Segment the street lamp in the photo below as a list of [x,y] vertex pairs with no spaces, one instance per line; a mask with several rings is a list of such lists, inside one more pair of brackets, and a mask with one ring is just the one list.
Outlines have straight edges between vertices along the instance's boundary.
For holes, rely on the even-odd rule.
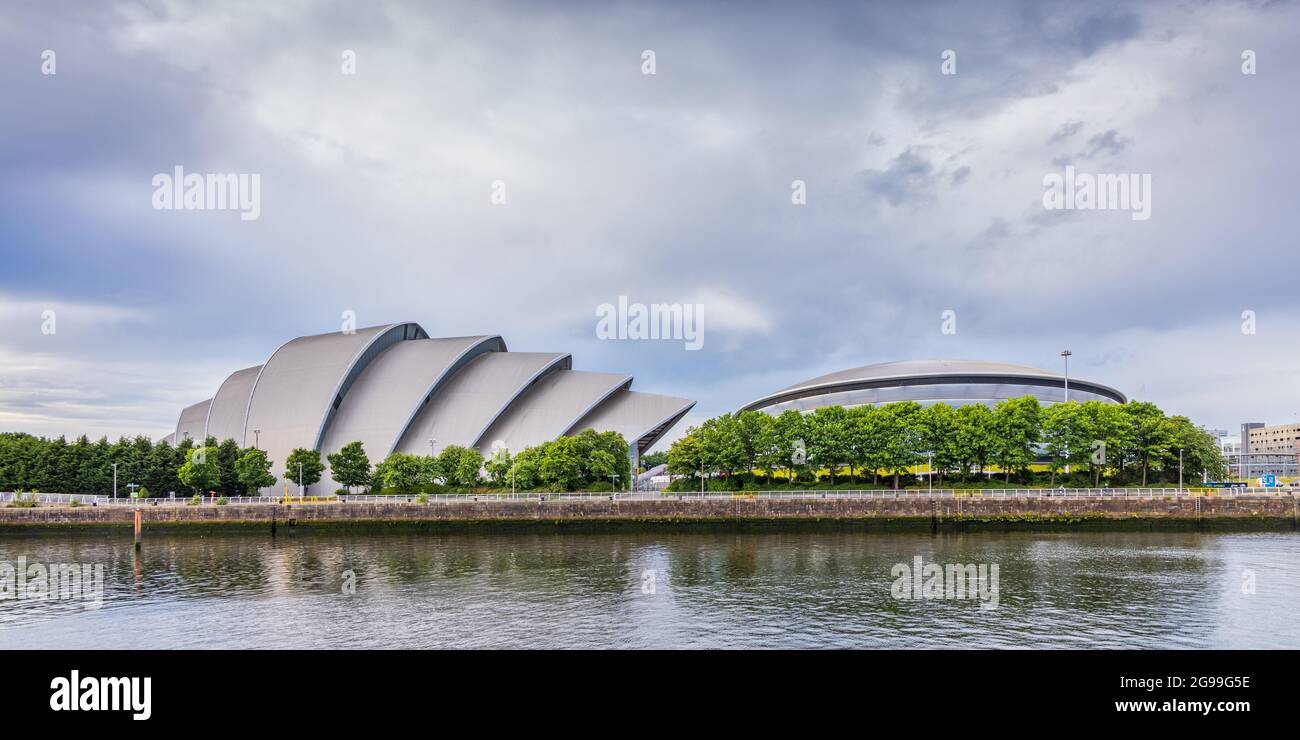
[[431,456],[436,457],[436,454],[434,450],[436,442],[436,438],[430,438],[428,441],[430,448],[431,452]]
[[116,500],[117,486],[117,473],[118,463],[112,463],[113,473],[113,499]]
[[1064,359],[1064,398],[1065,402],[1069,403],[1069,378],[1068,367],[1069,357],[1072,356],[1072,352],[1068,349],[1060,352],[1060,356]]
[[254,449],[260,449],[260,429],[254,429],[255,438],[255,442]]
[[[1064,402],[1069,403],[1069,378],[1068,367],[1069,357],[1073,354],[1070,350],[1066,349],[1059,352],[1064,361]],[[1067,461],[1065,467],[1066,476],[1070,474],[1070,464],[1068,461],[1068,456],[1069,452],[1067,447],[1066,451],[1067,455]]]
[[933,453],[931,451],[926,453],[928,458],[927,466],[927,470],[928,492],[932,494],[933,486]]
[[300,460],[299,467],[299,477],[300,495],[300,499],[305,496],[305,490],[303,480],[304,480],[303,471],[303,464]]

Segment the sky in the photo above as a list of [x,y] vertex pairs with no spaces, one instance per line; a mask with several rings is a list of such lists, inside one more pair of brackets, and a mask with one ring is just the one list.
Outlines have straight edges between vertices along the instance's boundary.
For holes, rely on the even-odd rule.
[[[1212,428],[1300,421],[1300,255],[1295,234],[1298,100],[1287,59],[1300,42],[1300,8],[1294,3],[730,3],[171,2],[5,3],[0,21],[0,430],[50,435],[165,435],[183,406],[208,398],[231,371],[261,363],[287,338],[339,330],[347,314],[361,326],[416,320],[433,336],[501,334],[512,350],[572,352],[576,369],[635,374],[635,389],[699,401],[675,432],[783,387],[826,372],[883,361],[935,358],[983,359],[1059,370],[1061,349],[1073,350],[1070,375],[1103,383]],[[601,339],[596,328],[600,305],[627,301],[704,306],[704,346],[690,351],[682,341]],[[1129,210],[1046,209],[1045,178],[1069,166],[1082,173],[1150,175],[1150,218],[1136,221]],[[155,177],[183,171],[258,175],[258,218],[245,220],[237,210],[156,209]]]

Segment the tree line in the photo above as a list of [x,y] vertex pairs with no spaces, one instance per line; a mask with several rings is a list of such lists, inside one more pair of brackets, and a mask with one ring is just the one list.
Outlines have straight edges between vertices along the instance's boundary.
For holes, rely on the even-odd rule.
[[[0,490],[11,491],[109,495],[113,494],[113,465],[117,464],[118,495],[163,496],[182,488],[195,493],[212,492],[226,497],[251,495],[278,482],[270,472],[273,464],[264,450],[240,447],[233,439],[219,440],[209,436],[201,445],[188,438],[176,446],[142,436],[92,442],[84,435],[70,443],[62,436],[50,439],[23,433],[0,433]],[[449,444],[436,457],[395,452],[374,466],[360,441],[355,441],[323,459],[317,450],[295,448],[286,459],[285,480],[308,487],[320,481],[327,471],[343,487],[338,493],[357,491],[407,493],[515,487],[519,490],[611,490],[615,482],[627,484],[629,472],[628,445],[619,433],[587,431],[527,448],[513,456],[504,448],[485,459],[477,449]]]
[[826,406],[807,414],[792,409],[775,416],[754,410],[723,414],[691,429],[668,450],[669,473],[686,476],[691,486],[699,486],[701,475],[712,480],[715,488],[739,488],[784,479],[788,484],[869,480],[878,487],[883,475],[897,489],[918,465],[931,465],[936,484],[971,481],[972,476],[987,477],[996,472],[1004,483],[1057,485],[1068,466],[1072,485],[1147,485],[1157,480],[1177,482],[1181,450],[1184,480],[1221,479],[1227,473],[1215,439],[1184,416],[1168,416],[1153,403],[1068,402],[1042,406],[1033,395],[1004,400],[992,407],[978,403],[954,407],[941,403],[925,406],[912,401],[850,407]]

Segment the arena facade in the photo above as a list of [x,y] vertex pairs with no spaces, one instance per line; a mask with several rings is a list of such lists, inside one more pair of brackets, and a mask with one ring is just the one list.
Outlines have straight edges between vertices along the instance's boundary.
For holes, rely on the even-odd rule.
[[[418,323],[406,322],[296,338],[280,346],[264,364],[235,371],[217,388],[213,397],[183,409],[171,440],[233,439],[242,446],[264,449],[273,463],[272,472],[283,484],[285,459],[295,447],[316,449],[325,457],[353,441],[361,441],[374,464],[394,452],[428,455],[452,444],[478,448],[486,456],[502,445],[513,453],[549,440],[588,429],[619,432],[627,439],[633,463],[692,408],[695,401],[632,391],[633,376],[573,370],[571,354],[547,352],[509,352],[500,335],[431,338]],[[337,489],[327,473],[316,491]]]
[[964,360],[923,360],[880,363],[839,371],[804,381],[767,395],[744,406],[741,410],[759,410],[776,415],[790,409],[808,412],[823,406],[879,405],[899,401],[915,401],[925,405],[940,403],[958,406],[974,403],[993,405],[1005,399],[1029,395],[1037,397],[1041,403],[1050,404],[1068,400],[1081,402],[1092,400],[1117,403],[1127,403],[1126,395],[1113,388],[1091,381],[1070,377],[1061,374],[1013,364]]

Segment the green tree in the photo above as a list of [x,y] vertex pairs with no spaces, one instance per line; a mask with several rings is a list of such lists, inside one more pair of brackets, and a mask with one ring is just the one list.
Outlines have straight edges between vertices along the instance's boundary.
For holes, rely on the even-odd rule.
[[777,416],[774,425],[774,434],[781,447],[778,455],[783,461],[788,473],[788,482],[793,485],[797,477],[808,465],[808,430],[805,416],[797,410],[789,409]]
[[1151,403],[1133,401],[1123,405],[1123,411],[1129,427],[1135,460],[1141,466],[1141,485],[1147,486],[1150,466],[1174,443],[1174,428],[1170,421],[1156,405]]
[[972,468],[978,468],[983,475],[996,444],[992,411],[983,403],[973,403],[959,407],[956,412],[958,422],[955,453],[962,473],[963,480],[968,480]]
[[817,466],[825,466],[829,469],[831,486],[835,484],[835,478],[838,468],[852,461],[850,442],[849,414],[842,406],[827,406],[815,409],[813,413],[805,418],[808,439],[807,443],[809,455]]
[[667,454],[669,473],[673,475],[683,475],[695,478],[701,475],[705,465],[703,445],[697,428],[690,428],[683,437],[676,440],[671,444]]
[[286,471],[285,478],[302,487],[305,496],[311,485],[319,481],[325,469],[319,451],[313,449],[295,448],[286,459]]
[[893,486],[895,490],[900,488],[900,474],[918,462],[921,454],[921,428],[919,420],[922,407],[917,403],[910,400],[886,404],[881,407],[884,445],[883,443],[881,460],[884,468],[893,475]]
[[533,489],[541,485],[540,465],[545,453],[545,448],[550,444],[549,442],[542,445],[526,448],[513,458],[511,469],[513,474],[515,485],[519,488],[525,490]]
[[480,472],[483,466],[483,457],[477,450],[457,445],[448,445],[439,453],[435,467],[437,475],[447,485],[451,487],[468,488],[478,485],[480,478]]
[[352,488],[369,484],[371,479],[371,465],[362,443],[358,441],[354,441],[347,444],[338,452],[327,455],[327,459],[331,472],[331,477],[350,492]]
[[736,417],[730,412],[705,421],[699,429],[706,471],[715,472],[729,477],[738,470],[744,470],[747,463],[746,457],[747,453],[741,440]]
[[1127,440],[1128,428],[1122,407],[1115,404],[1094,400],[1082,402],[1078,408],[1079,430],[1086,440],[1082,450],[1071,449],[1071,458],[1088,467],[1094,487],[1099,485],[1102,476],[1115,460],[1112,452],[1122,450]]
[[239,479],[236,465],[242,455],[242,451],[233,439],[225,439],[218,445],[216,457],[221,477],[221,494],[228,496],[235,496],[244,495],[245,488]]
[[1037,455],[1037,447],[1040,437],[1040,404],[1035,396],[1023,396],[1002,401],[994,408],[993,421],[995,440],[993,452],[998,465],[1003,469],[1006,482],[1010,483],[1013,473],[1027,471]]
[[1078,406],[1075,402],[1052,404],[1043,409],[1040,417],[1042,441],[1050,462],[1050,485],[1055,486],[1057,473],[1061,470],[1068,458],[1071,445],[1078,443],[1077,422],[1076,418]]
[[510,472],[513,466],[513,462],[509,450],[504,447],[498,447],[487,458],[484,464],[484,469],[490,482],[499,487],[504,486],[510,482]]
[[958,465],[958,417],[953,407],[943,403],[935,403],[923,409],[917,419],[919,427],[919,439],[922,449],[929,454],[929,460],[933,465],[932,475],[937,471],[939,486],[943,485],[945,473]]
[[215,488],[221,481],[221,472],[217,460],[217,447],[206,447],[188,449],[186,462],[180,466],[177,474],[180,481],[191,488],[197,493]]
[[235,467],[235,473],[239,481],[250,495],[254,495],[258,490],[273,486],[277,479],[269,472],[272,465],[265,451],[258,449],[246,449],[236,462]]
[[583,481],[583,461],[576,450],[577,446],[573,437],[562,437],[547,445],[539,467],[540,478],[544,484],[564,490],[575,490]]
[[378,484],[381,489],[407,492],[416,490],[432,482],[431,467],[427,462],[430,458],[407,453],[393,452],[376,467],[372,475],[372,482]]

